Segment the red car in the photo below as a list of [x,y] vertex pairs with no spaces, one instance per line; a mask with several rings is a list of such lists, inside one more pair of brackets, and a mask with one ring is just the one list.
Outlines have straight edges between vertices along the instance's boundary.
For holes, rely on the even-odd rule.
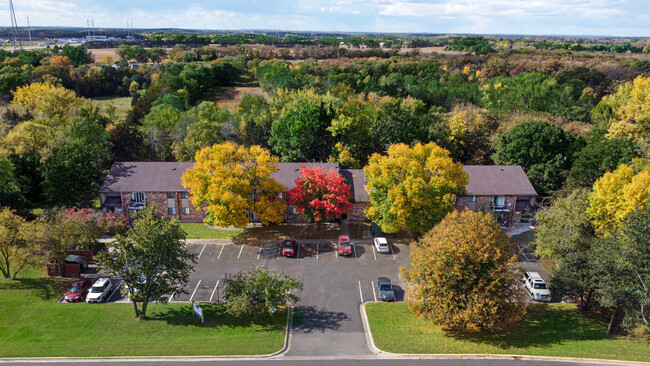
[[345,255],[347,256],[352,255],[353,251],[352,252],[352,247],[349,236],[345,235],[341,235],[338,239],[338,254],[341,255]]
[[64,298],[66,302],[80,302],[84,300],[88,292],[92,285],[92,281],[89,279],[80,279],[72,284],[71,288],[67,292]]
[[295,256],[296,244],[295,240],[287,239],[283,241],[282,248],[282,256],[288,257],[291,256]]

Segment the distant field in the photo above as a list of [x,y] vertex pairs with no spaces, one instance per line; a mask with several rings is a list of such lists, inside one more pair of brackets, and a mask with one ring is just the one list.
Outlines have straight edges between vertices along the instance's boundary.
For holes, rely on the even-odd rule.
[[459,51],[451,51],[445,50],[445,47],[426,47],[410,48],[404,47],[400,49],[400,54],[405,54],[414,49],[419,50],[421,55],[429,55],[435,53],[447,55],[462,55],[467,54],[467,52]]
[[110,104],[114,105],[116,109],[115,113],[118,120],[124,120],[127,114],[131,107],[131,97],[102,97],[98,98],[91,99],[93,104],[100,107],[102,113],[106,113],[106,109]]
[[239,104],[245,94],[260,95],[265,96],[263,97],[268,98],[268,95],[259,87],[224,87],[215,95],[215,99],[218,106],[229,110],[232,112],[236,112]]

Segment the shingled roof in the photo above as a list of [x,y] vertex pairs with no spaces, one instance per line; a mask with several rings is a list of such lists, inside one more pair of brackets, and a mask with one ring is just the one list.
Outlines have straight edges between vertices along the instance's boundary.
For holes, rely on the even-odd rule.
[[345,179],[346,183],[351,186],[352,193],[354,202],[369,202],[369,196],[365,189],[366,182],[365,177],[365,173],[363,169],[343,169],[339,172]]
[[490,165],[486,166],[470,165],[464,165],[463,170],[469,175],[469,182],[466,187],[466,195],[495,195],[538,196],[535,190],[521,166],[512,166]]
[[[194,162],[115,162],[109,172],[101,187],[99,192],[180,192],[189,190],[181,185],[181,177],[187,169],[193,168]],[[277,171],[270,176],[289,190],[295,187],[295,180],[301,176],[302,166],[313,168],[318,167],[339,170],[339,163],[280,163]]]

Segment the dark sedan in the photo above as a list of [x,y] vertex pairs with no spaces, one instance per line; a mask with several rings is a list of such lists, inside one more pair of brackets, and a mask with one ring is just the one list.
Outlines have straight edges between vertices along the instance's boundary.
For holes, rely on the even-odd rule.
[[395,295],[390,279],[386,277],[378,277],[377,280],[377,288],[380,301],[395,301]]

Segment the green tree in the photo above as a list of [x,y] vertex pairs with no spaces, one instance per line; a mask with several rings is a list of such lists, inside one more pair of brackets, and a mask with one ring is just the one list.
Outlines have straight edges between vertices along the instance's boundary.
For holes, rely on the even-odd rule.
[[412,148],[404,144],[391,145],[387,155],[374,154],[370,157],[369,164],[364,168],[370,200],[365,213],[368,218],[379,225],[384,232],[393,233],[402,230],[418,233],[426,232],[454,209],[456,194],[462,194],[468,181],[468,175],[463,172],[461,163],[455,163],[451,158],[448,151],[432,143],[424,145],[418,143]]
[[38,264],[41,259],[40,253],[41,249],[39,235],[41,232],[41,221],[36,221],[28,222],[22,217],[18,215],[12,210],[5,207],[0,210],[0,273],[7,279],[15,279],[19,272],[28,266]]
[[242,143],[246,146],[258,145],[269,149],[268,142],[271,136],[271,128],[273,121],[270,111],[270,105],[264,96],[247,94],[243,96],[238,106],[237,115],[243,120]]
[[20,187],[17,177],[15,176],[13,163],[0,152],[0,206],[10,207],[14,209],[20,209],[25,208],[26,204],[25,198],[22,193]]
[[61,55],[68,57],[73,64],[78,67],[78,66],[88,64],[92,62],[91,52],[87,51],[84,46],[80,45],[81,46],[72,46],[66,43],[61,50]]
[[299,301],[299,297],[290,292],[294,290],[302,290],[302,284],[295,279],[282,273],[268,270],[261,268],[257,268],[246,273],[240,272],[234,275],[227,275],[225,282],[225,305],[228,312],[236,316],[255,314],[262,311],[272,314],[279,307],[285,305],[289,300],[295,303]]
[[505,134],[498,136],[494,144],[494,152],[493,159],[496,164],[509,165],[519,165],[523,168],[531,182],[539,194],[543,196],[547,195],[552,191],[560,188],[568,171],[572,165],[574,152],[577,147],[576,140],[570,133],[563,131],[560,127],[544,121],[529,121],[517,126]]
[[448,329],[464,331],[475,331],[505,327],[521,316],[520,304],[516,301],[522,297],[517,280],[517,271],[513,269],[518,257],[511,252],[510,243],[491,214],[466,210],[461,212],[453,211],[448,215],[419,241],[411,245],[411,265],[401,271],[409,291],[408,304],[417,313]]
[[[110,274],[120,276],[129,289],[129,298],[133,304],[136,318],[146,319],[147,309],[150,299],[154,298],[158,301],[165,303],[169,300],[167,295],[174,293],[187,293],[182,287],[188,283],[190,273],[194,270],[191,263],[196,263],[196,255],[186,249],[184,241],[186,235],[176,219],[168,220],[157,217],[155,207],[145,207],[134,216],[134,227],[129,229],[125,235],[118,235],[113,245],[114,251],[100,253],[98,260]],[[142,307],[137,308],[140,302]]]

